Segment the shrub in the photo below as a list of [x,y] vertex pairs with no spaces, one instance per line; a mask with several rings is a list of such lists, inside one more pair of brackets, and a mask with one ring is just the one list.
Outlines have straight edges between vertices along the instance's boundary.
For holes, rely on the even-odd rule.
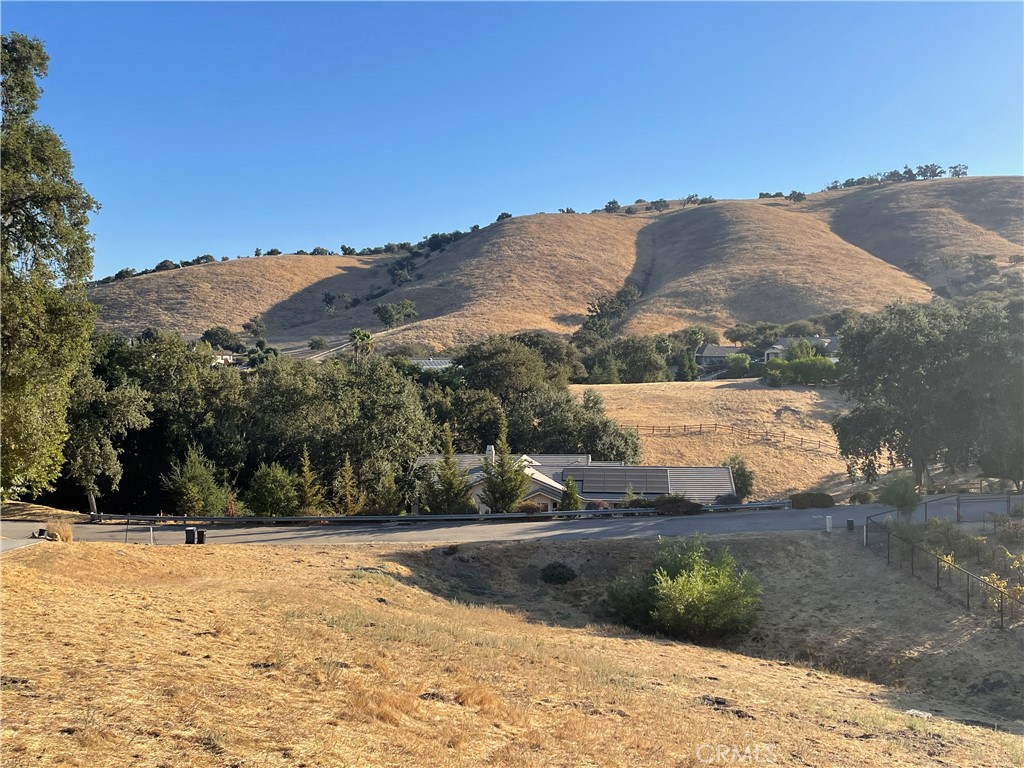
[[590,501],[586,503],[585,509],[589,511],[606,510],[611,508],[611,506],[608,502],[599,500],[600,501]]
[[835,500],[831,495],[824,493],[807,492],[794,494],[790,496],[793,509],[827,508],[835,506]]
[[750,573],[738,570],[736,561],[727,550],[712,556],[702,534],[679,540],[661,540],[659,550],[649,571],[641,576],[617,580],[609,586],[608,595],[612,607],[624,623],[642,631],[663,633],[674,638],[706,643],[731,635],[747,631],[754,625],[760,601],[760,586]]
[[749,497],[754,493],[755,477],[754,472],[748,468],[743,457],[737,455],[733,455],[728,457],[722,465],[731,469],[735,493],[741,500]]
[[870,504],[874,502],[875,496],[871,491],[865,490],[863,491],[859,491],[850,495],[849,502],[852,504]]
[[625,508],[636,509],[644,509],[653,507],[652,501],[643,496],[634,496],[624,500]]
[[659,515],[665,515],[672,516],[696,514],[703,508],[701,504],[690,500],[682,495],[662,495],[653,500],[650,505],[657,509]]
[[545,510],[539,503],[530,501],[521,501],[515,506],[514,511],[522,514],[535,515]]
[[891,475],[881,486],[878,498],[883,503],[896,507],[901,515],[911,516],[921,499],[914,482],[912,474],[906,470]]
[[281,465],[275,462],[269,465],[261,463],[253,478],[246,496],[246,502],[256,516],[292,516],[297,513],[299,505],[299,497],[296,485],[296,478]]
[[742,500],[740,496],[734,493],[728,493],[726,494],[722,494],[716,497],[714,503],[717,505],[737,505],[742,503]]
[[502,212],[497,216],[496,221],[500,222],[501,221],[512,218],[512,214],[508,212]]
[[203,454],[201,447],[193,446],[188,449],[184,462],[173,461],[169,474],[161,477],[162,486],[167,491],[174,514],[210,517],[219,517],[225,515],[230,491],[217,482],[217,470],[213,462]]
[[329,347],[329,343],[327,338],[322,336],[314,336],[309,340],[308,346],[310,350],[319,351],[327,350]]
[[607,213],[617,213],[620,209],[620,205],[617,200],[613,199],[606,203],[603,210]]
[[559,561],[548,563],[541,571],[541,578],[545,583],[552,584],[563,584],[568,583],[576,579],[578,575],[571,567],[564,563]]
[[1024,518],[1024,504],[1018,502],[1014,507],[1010,515],[1011,518]]
[[73,541],[73,527],[69,522],[58,520],[49,520],[46,525],[47,538],[54,538],[59,541],[65,542],[69,542]]

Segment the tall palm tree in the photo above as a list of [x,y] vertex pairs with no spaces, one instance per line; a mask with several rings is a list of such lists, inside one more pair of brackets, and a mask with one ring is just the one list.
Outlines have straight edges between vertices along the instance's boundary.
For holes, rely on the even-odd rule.
[[349,338],[354,350],[357,363],[361,353],[368,354],[373,350],[374,344],[374,340],[371,333],[361,328],[355,328],[350,333]]

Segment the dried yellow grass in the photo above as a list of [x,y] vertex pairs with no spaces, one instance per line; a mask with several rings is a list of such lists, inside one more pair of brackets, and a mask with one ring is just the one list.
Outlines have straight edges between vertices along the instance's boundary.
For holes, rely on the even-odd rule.
[[73,541],[73,525],[65,520],[49,520],[46,525],[47,537],[55,537],[58,541],[67,542]]
[[[871,683],[772,660],[639,636],[593,619],[609,577],[651,556],[653,541],[462,545],[457,559],[431,546],[299,547],[220,546],[154,548],[96,544],[20,550],[4,557],[3,667],[1,759],[4,765],[77,765],[101,768],[130,764],[216,766],[366,765],[630,766],[699,765],[697,750],[707,744],[768,745],[787,762],[836,766],[931,766],[938,755],[949,764],[1003,767],[1021,759],[1012,738],[941,719],[916,721],[901,712],[911,706],[977,717],[935,689],[931,701]],[[766,582],[765,622],[782,657],[799,649],[800,633],[786,631],[798,593],[803,619],[820,613],[820,638],[869,617],[892,633],[907,607],[938,617],[956,612],[925,588],[915,602],[890,589],[883,614],[865,589],[846,590],[842,598],[854,602],[843,611],[821,610],[850,567],[845,559],[866,557],[861,551],[843,550],[839,539],[823,556],[818,541],[804,535],[754,539],[740,562],[772,564],[758,573]],[[934,635],[914,637],[914,623],[898,624],[908,665],[905,685],[943,679],[945,651],[959,642],[980,671],[1013,654],[1009,633],[964,634],[966,626],[946,627],[936,618]],[[552,558],[572,563],[582,575],[572,589],[541,587],[531,575]],[[471,582],[484,587],[477,599],[511,606],[469,605],[438,596]],[[845,646],[854,660],[877,639],[852,637]],[[723,696],[731,704],[721,712],[700,702],[701,695]]]
[[958,258],[989,252],[1005,263],[1023,243],[1022,178],[1013,177],[942,180],[814,194],[799,204],[776,200],[721,201],[712,205],[671,208],[662,214],[531,215],[494,223],[415,265],[420,277],[380,298],[328,316],[321,299],[323,292],[364,297],[373,289],[392,287],[385,266],[393,257],[278,256],[236,260],[176,270],[92,287],[90,297],[101,305],[99,328],[134,333],[148,326],[169,328],[194,337],[216,323],[238,329],[251,314],[264,313],[271,341],[289,353],[303,354],[312,335],[324,336],[334,345],[345,342],[353,327],[383,330],[371,311],[377,303],[413,300],[420,315],[413,323],[379,334],[378,348],[417,341],[439,351],[493,334],[540,330],[567,335],[580,326],[590,300],[631,280],[644,289],[643,299],[630,311],[626,330],[639,333],[665,332],[698,321],[723,329],[739,321],[790,321],[847,307],[873,311],[894,300],[925,301],[932,296],[928,286],[900,269],[911,255],[928,252]]
[[89,516],[78,512],[60,509],[30,502],[12,501],[4,501],[0,510],[0,518],[7,520],[37,521],[41,522],[63,520],[70,522],[80,522],[88,520]]
[[672,382],[647,384],[576,386],[570,388],[579,396],[588,389],[601,394],[608,416],[623,425],[688,425],[715,423],[792,438],[786,442],[767,441],[724,432],[662,435],[640,434],[643,462],[648,465],[689,466],[718,466],[730,455],[739,454],[755,473],[755,498],[780,498],[794,492],[818,489],[847,496],[852,486],[847,475],[845,463],[840,457],[816,450],[799,448],[795,438],[836,446],[836,440],[829,424],[846,406],[838,390],[797,387],[770,388],[752,380],[702,382]]

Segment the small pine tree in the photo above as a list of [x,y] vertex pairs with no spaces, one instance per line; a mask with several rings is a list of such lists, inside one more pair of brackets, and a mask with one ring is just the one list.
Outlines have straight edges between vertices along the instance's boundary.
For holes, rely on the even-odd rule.
[[366,493],[359,489],[355,478],[355,474],[347,453],[344,463],[340,471],[333,481],[332,488],[334,505],[339,514],[349,516],[361,514],[367,503]]
[[571,476],[565,476],[564,481],[565,489],[562,494],[558,507],[558,511],[567,511],[580,510],[582,507],[582,501],[579,495],[575,482]]
[[374,514],[392,516],[403,515],[407,512],[406,496],[398,486],[394,473],[390,468],[386,468],[378,477],[377,481],[372,494],[372,506]]
[[489,509],[491,513],[508,513],[513,511],[516,506],[525,496],[529,489],[530,481],[520,460],[513,458],[507,440],[507,423],[503,415],[499,425],[499,434],[495,446],[495,455],[493,459],[485,458],[483,467],[484,479],[481,500]]
[[693,350],[689,348],[684,348],[680,353],[678,357],[678,364],[676,376],[676,381],[694,381],[699,378],[699,374]]
[[321,509],[325,500],[325,492],[312,468],[309,456],[308,447],[304,446],[300,467],[298,482],[299,502],[299,514],[306,515],[313,515]]
[[455,458],[451,428],[446,424],[443,429],[443,459],[431,468],[431,475],[424,484],[422,498],[428,514],[470,514],[476,511],[472,496],[472,484],[466,471],[460,467]]

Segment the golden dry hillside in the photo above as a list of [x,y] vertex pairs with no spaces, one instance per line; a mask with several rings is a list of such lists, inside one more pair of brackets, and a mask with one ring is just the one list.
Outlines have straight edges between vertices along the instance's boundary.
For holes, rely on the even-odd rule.
[[[458,545],[148,547],[112,544],[40,544],[4,556],[2,728],[0,759],[4,766],[195,766],[199,768],[301,766],[505,766],[519,768],[610,766],[793,765],[841,768],[957,765],[999,768],[1021,764],[1018,634],[964,614],[923,582],[915,582],[843,536],[801,533],[730,539],[738,557],[765,585],[757,629],[729,652],[639,635],[606,621],[608,580],[652,556],[654,540],[503,543]],[[566,562],[581,576],[561,587],[542,583],[538,571],[554,559]]]
[[[902,269],[911,258],[951,264],[977,254],[992,254],[1003,269],[1021,252],[1024,226],[1023,185],[1019,176],[937,180],[812,194],[799,204],[777,199],[722,201],[711,205],[682,207],[678,201],[663,213],[569,215],[539,214],[497,222],[414,264],[412,281],[377,298],[329,315],[322,301],[323,292],[362,298],[392,286],[387,267],[397,256],[342,257],[293,255],[242,259],[186,268],[92,286],[90,296],[100,307],[99,328],[133,333],[149,326],[169,328],[193,337],[217,323],[237,329],[253,314],[262,313],[269,326],[269,340],[289,351],[300,351],[315,334],[342,343],[353,327],[384,331],[372,311],[376,303],[414,300],[419,316],[411,323],[379,335],[378,346],[420,341],[438,351],[497,332],[544,330],[568,335],[582,322],[589,301],[632,280],[644,293],[627,317],[626,331],[645,333],[669,331],[697,321],[723,329],[741,320],[786,322],[847,307],[873,311],[896,299],[920,301],[931,297],[931,287]],[[932,270],[927,277],[935,287],[945,284],[947,274]]]
[[796,387],[771,388],[751,380],[682,382],[619,385],[575,386],[570,388],[579,396],[588,389],[601,394],[608,416],[621,424],[631,426],[720,425],[719,430],[673,430],[671,434],[639,429],[645,465],[716,466],[733,454],[741,455],[755,475],[755,498],[778,498],[810,489],[828,491],[842,498],[852,490],[844,460],[827,448],[837,444],[830,426],[832,418],[843,410],[843,399],[837,390]]

